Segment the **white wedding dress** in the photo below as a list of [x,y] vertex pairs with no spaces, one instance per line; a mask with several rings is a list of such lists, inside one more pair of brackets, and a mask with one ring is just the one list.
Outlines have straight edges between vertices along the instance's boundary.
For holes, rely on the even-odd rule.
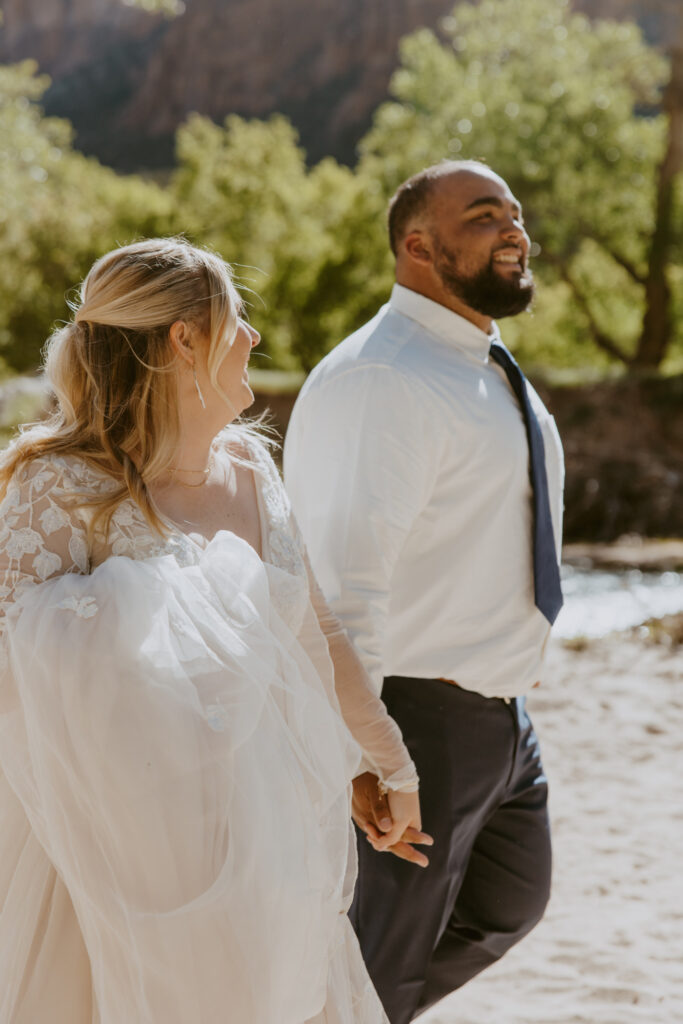
[[[209,542],[171,526],[167,538],[152,532],[135,503],[126,500],[116,511],[108,534],[87,542],[86,510],[74,508],[73,495],[112,487],[110,479],[74,457],[44,457],[17,473],[0,508],[0,593],[3,667],[0,686],[0,1024],[382,1024],[387,1020],[370,982],[346,914],[355,876],[355,846],[349,818],[349,780],[366,766],[395,788],[414,788],[414,768],[383,705],[372,695],[355,655],[316,590],[278,474],[262,446],[250,441],[260,511],[262,557],[236,535],[222,531]],[[217,445],[217,457],[226,458],[226,440]]]

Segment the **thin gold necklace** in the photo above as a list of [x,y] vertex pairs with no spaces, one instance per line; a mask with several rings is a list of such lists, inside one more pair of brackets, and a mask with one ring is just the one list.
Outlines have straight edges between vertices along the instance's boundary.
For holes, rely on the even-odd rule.
[[178,485],[187,488],[196,488],[204,486],[207,482],[208,478],[208,474],[198,483],[191,483],[178,480],[175,481]]
[[181,467],[177,467],[170,471],[173,477],[178,473],[186,473],[203,474],[203,479],[198,483],[189,483],[179,480],[175,481],[181,486],[192,488],[200,487],[205,485],[208,479],[213,466],[213,458],[210,458],[209,462],[204,469],[186,469]]

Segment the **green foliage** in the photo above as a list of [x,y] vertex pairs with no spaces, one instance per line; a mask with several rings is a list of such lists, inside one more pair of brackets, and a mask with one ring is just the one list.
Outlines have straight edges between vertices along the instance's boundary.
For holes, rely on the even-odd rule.
[[672,374],[683,374],[683,258],[670,269],[670,280],[673,294],[672,313],[672,318],[674,325],[674,335],[662,368],[664,372]]
[[138,236],[165,232],[171,200],[158,188],[137,178],[124,178],[73,151],[70,126],[64,121],[44,117],[37,103],[48,81],[36,75],[32,61],[20,65],[0,68],[0,269],[0,352],[6,364],[19,371],[33,369],[38,363],[40,350],[56,319],[67,316],[65,294],[80,281],[94,260],[110,248]]
[[148,13],[153,14],[161,13],[168,17],[174,17],[183,13],[185,9],[185,3],[180,0],[119,0],[125,6],[138,8]]
[[[540,286],[533,313],[507,322],[505,334],[523,359],[538,366],[606,368],[613,360],[593,343],[596,332],[610,334],[627,354],[633,351],[642,325],[644,277],[653,230],[657,167],[664,152],[666,122],[657,111],[669,67],[662,56],[646,45],[634,24],[591,23],[570,11],[566,0],[483,0],[478,5],[461,2],[439,36],[424,29],[405,39],[391,87],[392,99],[379,108],[353,171],[329,158],[310,168],[290,122],[278,115],[262,122],[229,116],[221,126],[195,114],[178,132],[178,167],[165,187],[134,176],[122,177],[75,152],[68,123],[44,116],[38,104],[47,84],[30,62],[0,71],[0,356],[13,370],[31,369],[55,320],[66,316],[65,296],[103,251],[139,236],[180,232],[215,249],[235,265],[237,280],[249,302],[251,319],[264,336],[257,365],[287,370],[308,369],[340,339],[373,314],[389,293],[394,274],[384,228],[386,201],[403,178],[446,156],[484,159],[506,179],[524,204],[530,233],[540,247],[535,267]],[[675,332],[664,369],[683,367],[683,231],[679,231],[670,274]],[[178,10],[177,0],[121,0],[149,9]],[[683,182],[677,182],[675,222],[683,227]]]
[[179,165],[172,184],[176,227],[197,242],[210,245],[235,266],[238,282],[251,304],[250,317],[264,338],[256,354],[282,368],[310,367],[350,329],[371,312],[390,285],[390,266],[380,227],[384,203],[376,185],[328,158],[309,171],[291,124],[279,115],[264,122],[229,116],[222,127],[196,114],[179,130],[177,145]]
[[[535,267],[540,286],[533,314],[507,323],[505,332],[524,360],[564,367],[592,364],[606,369],[612,359],[593,343],[596,331],[613,336],[626,354],[634,350],[643,323],[643,284],[653,227],[657,167],[663,155],[666,123],[657,111],[668,68],[667,60],[646,45],[636,25],[589,21],[570,12],[564,0],[484,0],[477,7],[463,2],[444,23],[442,37],[423,29],[403,41],[400,66],[391,81],[393,100],[381,106],[361,147],[361,159],[353,173],[329,159],[309,170],[291,126],[280,116],[261,123],[230,116],[222,127],[195,117],[178,134],[179,169],[173,186],[179,228],[216,247],[228,260],[260,269],[239,268],[242,280],[258,294],[251,317],[264,336],[263,350],[278,366],[308,368],[346,334],[370,315],[388,295],[393,274],[383,226],[386,201],[398,184],[417,169],[446,157],[482,158],[503,175],[525,205],[530,232],[541,248]],[[672,343],[669,360],[676,360],[683,334]],[[673,267],[672,283],[681,280]]]
[[642,290],[636,278],[644,274],[654,219],[656,169],[664,153],[665,120],[655,112],[668,71],[667,61],[645,43],[636,25],[589,21],[570,12],[566,0],[485,0],[476,7],[463,2],[443,24],[444,41],[426,29],[411,35],[401,46],[401,66],[392,79],[393,100],[381,106],[362,145],[361,170],[376,177],[386,195],[418,168],[448,157],[482,159],[503,176],[523,203],[530,233],[543,249],[536,270],[543,281],[556,281],[567,275],[584,283],[588,309],[569,309],[574,299],[569,289],[552,288],[541,294],[538,315],[515,330],[522,356],[554,350],[553,361],[560,354],[545,332],[550,322],[565,325],[562,363],[585,359],[586,347],[578,342],[592,321],[616,334],[625,351],[633,351],[642,313]]

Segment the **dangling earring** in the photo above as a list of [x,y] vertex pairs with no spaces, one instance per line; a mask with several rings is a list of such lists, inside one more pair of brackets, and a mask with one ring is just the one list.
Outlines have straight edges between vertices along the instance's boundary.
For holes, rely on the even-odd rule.
[[203,409],[206,410],[206,404],[198,381],[195,364],[193,363],[192,367],[193,371],[193,376],[195,388],[200,402]]

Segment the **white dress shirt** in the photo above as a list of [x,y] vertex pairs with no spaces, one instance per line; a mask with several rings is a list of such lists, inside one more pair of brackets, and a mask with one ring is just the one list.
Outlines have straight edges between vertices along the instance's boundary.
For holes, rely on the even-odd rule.
[[[306,381],[294,409],[285,446],[285,482],[322,590],[355,644],[379,693],[385,675],[448,679],[486,696],[510,697],[522,694],[539,680],[550,625],[534,604],[531,495],[528,446],[522,413],[503,370],[487,356],[497,328],[489,335],[448,309],[411,290],[395,284],[389,303],[369,322],[325,357]],[[561,535],[563,468],[562,448],[554,422],[530,384],[529,395],[543,432],[554,531],[558,549]]]

